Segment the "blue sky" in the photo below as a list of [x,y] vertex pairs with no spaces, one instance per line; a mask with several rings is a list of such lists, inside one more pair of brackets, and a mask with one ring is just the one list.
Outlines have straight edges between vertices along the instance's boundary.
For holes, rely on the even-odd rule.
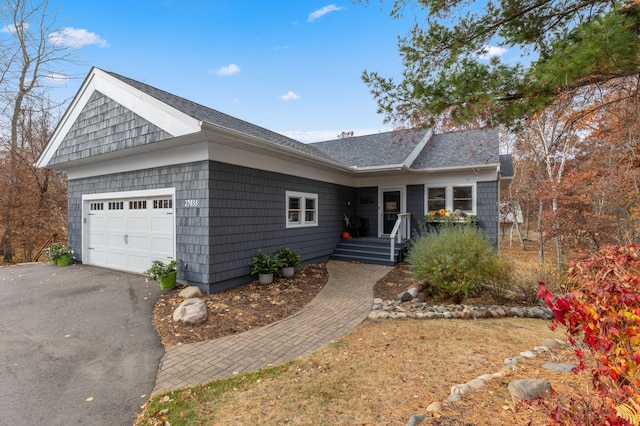
[[376,112],[376,103],[360,76],[363,70],[378,71],[381,75],[400,77],[402,68],[397,48],[397,37],[406,35],[414,23],[415,15],[410,8],[400,21],[389,17],[390,2],[371,1],[368,7],[348,1],[341,2],[286,0],[257,1],[251,0],[51,0],[50,9],[56,10],[61,43],[73,40],[80,43],[77,58],[82,63],[67,70],[77,78],[69,80],[53,93],[54,97],[73,96],[92,66],[119,73],[242,119],[305,142],[332,139],[344,131],[353,131],[358,135],[391,129]]

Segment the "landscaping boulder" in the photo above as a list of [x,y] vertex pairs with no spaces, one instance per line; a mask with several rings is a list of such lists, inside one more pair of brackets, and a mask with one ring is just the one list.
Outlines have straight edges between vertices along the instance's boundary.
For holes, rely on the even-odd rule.
[[207,311],[206,304],[201,300],[197,298],[189,298],[182,302],[176,309],[173,314],[173,320],[176,322],[183,322],[189,324],[197,324],[203,322],[207,319]]
[[201,290],[199,287],[195,286],[188,286],[180,291],[179,296],[184,298],[187,299],[196,297],[200,297],[203,295]]
[[533,400],[548,395],[551,390],[551,383],[546,379],[524,379],[522,380],[515,380],[510,382],[508,386],[508,390],[514,400]]

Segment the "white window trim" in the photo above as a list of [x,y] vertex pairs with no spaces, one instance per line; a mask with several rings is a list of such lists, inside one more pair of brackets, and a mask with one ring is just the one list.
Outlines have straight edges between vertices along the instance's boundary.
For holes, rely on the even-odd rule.
[[[318,195],[319,194],[290,191],[286,191],[285,204],[285,218],[286,228],[313,227],[318,225],[319,216]],[[289,222],[288,214],[289,208],[289,202],[290,198],[298,198],[301,200],[300,205],[300,222]],[[306,200],[313,199],[315,203],[315,221],[309,222],[306,221]]]
[[472,211],[464,210],[464,213],[471,215],[476,215],[477,209],[477,197],[476,184],[435,184],[431,185],[425,185],[425,195],[424,214],[427,215],[429,214],[428,206],[429,196],[429,188],[445,188],[445,209],[448,211],[453,212],[453,187],[471,187],[472,191]]

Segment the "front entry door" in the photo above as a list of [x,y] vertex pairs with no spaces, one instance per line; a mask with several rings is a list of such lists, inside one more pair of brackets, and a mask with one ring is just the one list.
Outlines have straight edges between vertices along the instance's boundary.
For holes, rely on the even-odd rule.
[[401,212],[401,190],[392,190],[390,191],[384,191],[382,199],[383,199],[383,234],[387,235],[391,234],[392,231],[397,219],[397,215]]

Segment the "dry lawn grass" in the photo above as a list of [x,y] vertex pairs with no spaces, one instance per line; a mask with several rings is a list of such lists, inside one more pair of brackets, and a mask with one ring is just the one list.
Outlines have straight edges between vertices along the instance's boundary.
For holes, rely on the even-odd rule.
[[[226,425],[405,425],[412,414],[425,413],[428,405],[435,401],[443,402],[449,395],[451,386],[467,382],[483,374],[498,372],[504,365],[504,360],[541,344],[544,338],[552,337],[564,340],[563,331],[551,332],[548,321],[532,319],[503,318],[480,320],[404,320],[366,321],[344,338],[310,355],[270,370],[186,390],[172,392],[151,403],[138,424],[161,425],[166,418],[173,426],[181,424]],[[553,362],[575,362],[572,349],[565,347],[522,362],[505,376],[491,380],[484,388],[463,396],[461,401],[445,404],[444,410],[429,415],[422,425],[543,425],[548,423],[542,406],[513,403],[506,387],[511,380],[527,378],[547,378],[560,395],[584,394],[589,392],[591,382],[587,374],[555,373],[542,368],[542,364]],[[519,248],[512,248],[517,255],[511,257],[526,261],[532,253],[518,253]]]
[[[221,425],[404,425],[414,413],[425,413],[430,402],[446,400],[452,386],[469,381],[483,374],[499,371],[505,359],[540,344],[545,337],[562,337],[550,331],[545,322],[529,319],[493,319],[480,321],[460,321],[454,320],[365,322],[344,339],[294,363],[277,376],[226,392],[217,400],[207,402],[202,408],[210,413],[204,423]],[[522,377],[547,377],[551,375],[543,372],[532,362],[527,362],[503,379],[496,379],[487,387],[463,397],[463,401],[447,405],[444,410],[422,423],[435,425],[476,424],[509,425],[526,424],[536,411],[511,402],[506,386],[510,380]],[[553,386],[557,388],[576,377],[571,374],[555,374]],[[538,415],[539,424],[545,424],[543,415]]]

